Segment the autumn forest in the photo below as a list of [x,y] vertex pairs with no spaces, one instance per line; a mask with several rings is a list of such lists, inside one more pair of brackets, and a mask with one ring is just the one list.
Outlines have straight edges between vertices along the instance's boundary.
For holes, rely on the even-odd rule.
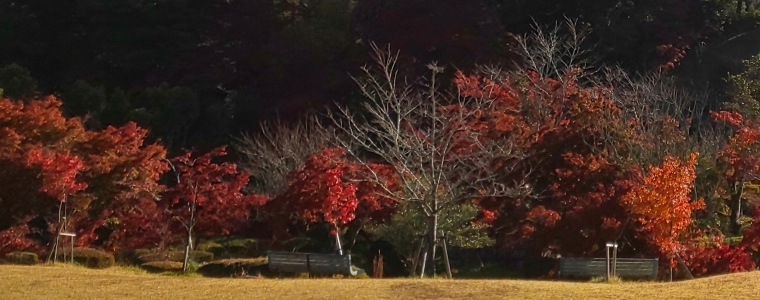
[[[256,258],[270,250],[352,254],[354,264],[376,277],[401,277],[417,273],[421,257],[430,259],[427,272],[442,274],[446,255],[459,276],[556,277],[558,257],[604,257],[606,242],[618,243],[620,257],[659,258],[661,275],[682,278],[755,270],[760,262],[760,2],[735,0],[549,0],[543,1],[465,0],[70,0],[66,1],[0,0],[0,263],[18,253],[32,253],[42,262],[67,253],[58,246],[71,242],[59,233],[75,233],[75,247],[112,254],[122,264],[144,263],[142,257],[186,250],[182,268],[203,252],[218,258]],[[422,241],[446,240],[447,253],[440,248],[420,246]]]

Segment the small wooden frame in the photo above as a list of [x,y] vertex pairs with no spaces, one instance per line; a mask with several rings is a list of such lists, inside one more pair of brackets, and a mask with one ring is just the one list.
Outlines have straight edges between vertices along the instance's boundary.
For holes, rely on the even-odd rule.
[[436,243],[431,246],[428,242],[429,239],[427,235],[420,235],[419,238],[420,243],[418,248],[415,253],[412,270],[414,270],[416,276],[418,261],[421,262],[420,271],[419,269],[420,275],[419,273],[420,278],[424,278],[426,262],[429,248],[425,249],[428,247],[441,247],[443,252],[443,256],[444,262],[446,269],[448,278],[452,279],[453,277],[450,264],[447,246],[447,240],[445,232],[441,231],[441,232],[437,239]]
[[[65,236],[70,237],[71,249],[71,262],[73,265],[74,261],[74,248],[76,233],[70,232],[60,232],[59,231],[58,236]],[[64,255],[65,257],[65,253],[64,251]],[[64,257],[64,261],[65,263],[65,259]]]

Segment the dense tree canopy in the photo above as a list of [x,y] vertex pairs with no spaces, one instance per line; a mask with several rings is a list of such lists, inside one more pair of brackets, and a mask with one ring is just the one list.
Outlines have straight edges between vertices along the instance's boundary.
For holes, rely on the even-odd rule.
[[[551,0],[543,1],[459,0],[263,0],[70,1],[0,0],[0,254],[21,250],[48,253],[59,230],[74,230],[79,244],[124,253],[140,248],[198,247],[194,241],[238,235],[268,240],[259,247],[303,247],[292,241],[307,236],[323,242],[343,237],[356,257],[369,261],[386,244],[409,273],[418,261],[416,240],[421,234],[435,240],[443,229],[455,248],[487,248],[498,254],[494,262],[543,256],[599,256],[605,242],[617,240],[624,255],[680,259],[696,275],[752,269],[760,243],[760,47],[760,8],[745,0]],[[437,258],[436,248],[428,248],[429,258]]]

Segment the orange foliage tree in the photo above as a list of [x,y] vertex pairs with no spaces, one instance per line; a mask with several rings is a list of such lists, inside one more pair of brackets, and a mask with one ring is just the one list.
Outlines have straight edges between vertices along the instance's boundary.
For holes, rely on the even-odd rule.
[[678,238],[692,223],[692,211],[704,208],[704,203],[701,198],[693,202],[690,196],[696,174],[695,169],[697,154],[693,152],[686,161],[667,156],[660,166],[650,166],[645,174],[638,170],[633,172],[641,179],[639,183],[634,185],[629,192],[622,197],[621,203],[636,219],[641,224],[640,231],[641,235],[657,249],[662,255],[669,255],[678,251],[680,245]]

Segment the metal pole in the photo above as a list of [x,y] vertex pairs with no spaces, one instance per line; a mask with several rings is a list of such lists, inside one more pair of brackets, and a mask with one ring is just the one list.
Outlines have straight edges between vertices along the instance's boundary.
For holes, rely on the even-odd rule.
[[[671,246],[674,245],[673,224],[673,198],[671,198],[670,207],[670,223],[670,230]],[[671,253],[669,255],[669,282],[672,282],[673,276],[673,255],[674,249],[671,249]]]
[[427,251],[425,251],[422,255],[422,261],[420,273],[420,278],[424,278],[425,267],[427,258]]
[[422,249],[424,245],[424,237],[420,237],[420,241],[419,246],[415,253],[414,259],[412,263],[412,274],[416,276],[417,268],[418,267]]
[[617,255],[618,245],[616,242],[613,246],[613,257],[612,270],[612,274],[613,276],[617,276],[616,273]]
[[75,236],[71,236],[71,262],[73,265],[74,261],[74,252]]
[[443,253],[444,255],[444,260],[447,273],[449,279],[453,278],[450,264],[445,235],[443,231],[442,230],[440,241],[441,239]]
[[680,265],[685,269],[686,275],[688,279],[694,279],[693,275],[691,272],[685,264],[685,263],[677,252],[676,253],[676,257]]
[[609,243],[607,243],[606,246],[605,254],[606,256],[606,261],[605,259],[606,266],[605,281],[609,281],[610,275],[610,248],[611,248]]

